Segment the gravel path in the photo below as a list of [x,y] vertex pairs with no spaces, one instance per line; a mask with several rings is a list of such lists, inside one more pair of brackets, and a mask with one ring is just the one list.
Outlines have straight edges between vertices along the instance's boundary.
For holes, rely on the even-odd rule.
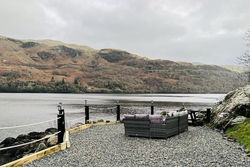
[[124,137],[124,124],[117,124],[115,125],[110,125],[94,127],[75,133],[70,136],[71,143],[71,147],[65,151],[61,151],[55,154],[33,162],[33,163],[26,165],[30,167],[34,166],[37,167],[51,166],[55,167],[72,166],[105,166],[109,167],[114,166],[171,166],[223,166],[227,167],[232,166],[250,166],[250,158],[242,151],[236,148],[239,144],[222,139],[221,134],[206,127],[189,127],[189,131],[167,139],[153,139],[130,137]]

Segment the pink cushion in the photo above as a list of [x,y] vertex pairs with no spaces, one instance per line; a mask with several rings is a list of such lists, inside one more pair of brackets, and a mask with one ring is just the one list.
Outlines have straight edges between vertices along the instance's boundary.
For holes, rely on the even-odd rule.
[[163,120],[157,119],[155,120],[151,120],[149,121],[153,124],[163,124],[165,122]]
[[125,114],[124,117],[126,119],[135,119],[135,116],[133,115]]
[[163,122],[162,116],[160,115],[150,115],[149,118],[151,123],[156,124],[162,124]]
[[162,116],[160,115],[149,115],[149,119],[152,120],[158,119],[162,119]]
[[135,119],[137,119],[148,120],[149,119],[149,115],[145,114],[135,114]]

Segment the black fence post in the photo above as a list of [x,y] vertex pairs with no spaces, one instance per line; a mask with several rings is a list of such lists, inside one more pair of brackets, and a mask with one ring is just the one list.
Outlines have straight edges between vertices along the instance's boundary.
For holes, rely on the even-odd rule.
[[120,121],[120,104],[117,104],[117,121]]
[[62,103],[59,103],[58,108],[59,114],[57,115],[58,121],[57,119],[58,123],[58,133],[59,131],[58,136],[58,144],[63,143],[64,139],[65,129],[65,113],[63,108],[62,110]]
[[85,100],[85,124],[89,123],[89,106],[87,104],[87,100]]
[[153,101],[151,101],[151,115],[154,115],[154,108]]
[[180,116],[178,116],[178,134],[180,134]]
[[207,123],[209,123],[211,119],[211,108],[207,108],[207,114],[206,112],[207,118]]

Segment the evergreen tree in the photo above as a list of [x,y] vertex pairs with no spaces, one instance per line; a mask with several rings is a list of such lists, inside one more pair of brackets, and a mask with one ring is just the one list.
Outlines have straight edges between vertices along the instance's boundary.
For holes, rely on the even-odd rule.
[[55,82],[54,76],[53,75],[50,81],[51,82]]
[[63,84],[65,84],[65,79],[63,78],[61,82]]

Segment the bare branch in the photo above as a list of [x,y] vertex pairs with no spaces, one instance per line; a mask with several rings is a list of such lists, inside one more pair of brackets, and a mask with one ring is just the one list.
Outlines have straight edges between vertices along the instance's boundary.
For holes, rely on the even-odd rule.
[[250,28],[245,34],[244,39],[246,43],[247,49],[243,55],[237,58],[237,62],[242,65],[249,67],[250,67],[250,49],[249,51],[250,45]]
[[250,67],[250,53],[248,49],[246,52],[245,50],[245,53],[241,56],[237,58],[237,62],[242,65],[249,67]]

